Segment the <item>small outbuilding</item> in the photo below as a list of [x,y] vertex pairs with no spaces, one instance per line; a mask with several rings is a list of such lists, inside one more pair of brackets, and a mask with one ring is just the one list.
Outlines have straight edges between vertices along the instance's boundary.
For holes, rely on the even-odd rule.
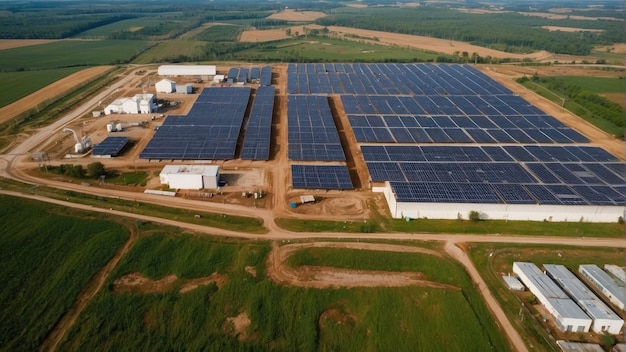
[[503,275],[502,277],[505,283],[510,290],[519,291],[523,291],[525,290],[525,286],[514,276]]
[[219,167],[214,165],[167,165],[161,170],[160,177],[161,184],[168,184],[169,188],[176,189],[214,189],[218,188],[219,176]]
[[161,80],[155,84],[157,94],[158,93],[171,93],[175,92],[177,87],[176,82],[168,79],[165,79]]
[[104,113],[108,115],[116,113],[121,114],[145,114],[155,112],[158,108],[156,101],[156,95],[144,93],[145,94],[138,94],[129,98],[120,98],[115,100],[104,109]]
[[176,93],[181,94],[192,94],[193,92],[193,86],[190,84],[177,84],[175,87],[175,89]]

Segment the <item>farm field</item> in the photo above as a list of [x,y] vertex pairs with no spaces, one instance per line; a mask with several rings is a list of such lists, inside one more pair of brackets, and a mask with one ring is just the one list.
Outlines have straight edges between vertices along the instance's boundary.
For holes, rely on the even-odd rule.
[[571,83],[579,86],[588,91],[599,94],[612,93],[620,93],[626,95],[626,85],[623,77],[618,78],[600,77],[578,76],[558,76],[567,83]]
[[[106,40],[102,41],[68,40],[64,40],[45,44],[3,50],[0,59],[0,65],[5,71],[16,70],[48,69],[75,66],[104,65],[127,62],[133,57],[143,51],[146,45],[145,41],[135,41],[131,40],[119,41]],[[66,55],[70,52],[74,55]]]
[[91,279],[111,258],[129,236],[128,230],[120,224],[98,218],[75,217],[62,215],[65,209],[39,203],[6,196],[0,196],[0,220],[3,230],[0,239],[0,256],[2,263],[0,270],[0,281],[3,285],[0,295],[3,304],[0,313],[0,351],[30,351],[37,350],[41,342]]
[[67,67],[64,68],[36,71],[4,72],[0,72],[0,78],[4,83],[3,93],[0,97],[0,108],[11,103],[59,80],[71,74],[84,69],[84,67]]
[[178,13],[169,14],[165,13],[161,13],[159,18],[147,17],[143,17],[123,20],[88,30],[77,35],[78,38],[107,38],[111,33],[124,31],[133,32],[137,31],[145,27],[158,26],[165,21],[169,21],[169,17],[172,17]]
[[[579,264],[595,264],[601,267],[605,264],[614,264],[623,266],[625,251],[621,248],[582,248],[563,246],[518,245],[514,244],[467,244],[468,252],[476,267],[512,323],[526,340],[527,344],[546,351],[560,351],[553,342],[539,322],[540,317],[535,308],[528,310],[523,310],[524,319],[520,319],[520,304],[525,303],[522,298],[506,288],[501,276],[512,272],[512,262],[517,261],[525,261],[532,262],[539,266],[546,264],[561,264],[576,272]],[[600,336],[585,333],[584,340],[601,344]],[[569,335],[559,337],[575,340],[582,340],[580,335],[573,333]]]
[[[107,285],[110,289],[101,291],[81,316],[61,346],[61,350],[90,350],[96,348],[128,351],[145,348],[156,350],[168,349],[249,350],[388,350],[392,348],[409,351],[419,346],[419,350],[507,350],[508,346],[496,328],[478,295],[462,269],[447,259],[423,255],[395,269],[421,271],[429,278],[440,279],[457,286],[460,290],[419,287],[387,287],[339,289],[309,289],[276,284],[267,278],[266,259],[271,247],[267,242],[232,242],[188,235],[158,233],[141,238],[111,275]],[[360,252],[332,249],[331,257],[351,257],[353,268],[365,268],[369,257]],[[327,266],[340,265],[335,259],[320,256],[316,262]],[[397,253],[379,253],[379,257],[394,257]],[[203,282],[198,286],[192,283]]]
[[278,43],[258,46],[252,49],[244,50],[236,53],[236,57],[268,61],[277,61],[291,57],[309,62],[324,62],[328,61],[341,62],[352,62],[358,57],[359,62],[404,62],[417,60],[422,61],[433,61],[440,55],[433,53],[392,46],[381,45],[370,43],[361,43],[348,40],[344,40],[316,37],[308,41],[301,38],[285,40]]

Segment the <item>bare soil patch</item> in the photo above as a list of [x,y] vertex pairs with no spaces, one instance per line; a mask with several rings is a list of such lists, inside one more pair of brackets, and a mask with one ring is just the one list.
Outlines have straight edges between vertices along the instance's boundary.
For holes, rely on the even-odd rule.
[[238,315],[234,317],[228,317],[226,320],[228,325],[232,325],[227,327],[227,331],[230,326],[232,329],[232,335],[237,337],[241,341],[246,340],[247,336],[247,330],[251,323],[251,321],[248,316],[246,312],[243,312]]
[[286,260],[296,251],[308,247],[350,248],[357,249],[419,253],[441,256],[439,252],[423,248],[394,245],[362,243],[355,243],[316,242],[312,243],[303,243],[278,246],[275,242],[268,258],[268,275],[271,279],[280,284],[314,288],[318,288],[387,287],[419,286],[426,287],[459,290],[456,286],[429,281],[423,273],[417,272],[398,272],[376,271],[344,269],[321,266],[303,266],[296,268],[292,268],[285,264]]
[[0,108],[0,123],[3,123],[36,106],[75,88],[76,86],[81,84],[86,81],[91,80],[103,74],[112,68],[112,66],[96,66],[77,72],[59,80],[19,100],[4,107]]
[[322,12],[314,11],[299,11],[292,9],[286,9],[279,12],[277,12],[267,17],[270,19],[275,19],[291,21],[297,22],[314,21],[319,18],[325,17],[327,15]]
[[44,44],[57,41],[59,40],[36,39],[2,39],[0,42],[0,50],[3,50],[15,48],[28,46]]
[[140,273],[130,273],[114,281],[113,292],[120,293],[142,293],[146,294],[155,293],[162,293],[170,291],[176,284],[180,284],[180,288],[179,293],[185,293],[214,281],[219,288],[225,281],[227,276],[216,273],[211,274],[210,276],[186,280],[184,279],[179,279],[176,275],[172,274],[164,277],[158,280],[153,280],[145,277]]

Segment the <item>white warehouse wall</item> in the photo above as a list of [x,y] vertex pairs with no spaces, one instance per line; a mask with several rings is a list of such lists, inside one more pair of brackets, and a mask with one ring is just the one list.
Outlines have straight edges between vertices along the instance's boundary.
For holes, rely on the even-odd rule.
[[454,219],[462,218],[467,219],[470,211],[478,211],[482,219],[503,220],[541,221],[570,222],[617,222],[619,217],[624,215],[625,208],[621,206],[579,206],[543,205],[495,204],[461,203],[413,203],[397,202],[388,181],[383,191],[393,218],[402,218],[406,217],[417,218]]

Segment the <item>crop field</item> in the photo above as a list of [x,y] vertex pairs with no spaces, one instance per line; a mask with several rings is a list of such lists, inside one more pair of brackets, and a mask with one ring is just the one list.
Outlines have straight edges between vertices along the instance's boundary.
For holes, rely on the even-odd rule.
[[37,350],[41,342],[54,325],[69,308],[80,292],[91,279],[112,257],[128,237],[128,232],[122,225],[104,220],[73,217],[62,215],[66,209],[6,196],[0,196],[0,222],[3,230],[0,239],[0,281],[3,285],[0,295],[2,306],[0,313],[0,351],[30,351]]
[[587,247],[583,248],[551,245],[551,246],[508,244],[468,244],[469,254],[476,267],[507,315],[510,321],[524,337],[528,345],[532,345],[541,350],[550,351],[559,351],[540,323],[527,310],[523,311],[524,319],[520,318],[520,306],[522,302],[519,297],[504,285],[501,275],[512,272],[513,261],[530,261],[540,266],[544,264],[559,264],[563,265],[576,272],[579,264],[595,264],[602,266],[609,263],[623,266],[625,251],[620,248],[599,248]]
[[138,64],[160,63],[165,62],[172,62],[173,59],[181,57],[186,57],[193,58],[200,57],[204,50],[204,46],[208,43],[201,41],[185,40],[183,41],[164,41],[152,47],[140,54],[133,61],[133,63]]
[[[412,259],[403,269],[423,271],[459,286],[462,290],[452,290],[416,287],[393,288],[313,289],[277,285],[266,277],[266,260],[270,247],[268,242],[233,242],[193,236],[157,233],[141,238],[110,276],[107,290],[101,291],[83,313],[60,346],[60,350],[108,350],[131,351],[139,349],[162,350],[298,350],[303,351],[322,350],[349,351],[388,350],[425,351],[508,350],[508,346],[498,331],[483,303],[461,268],[446,259],[434,258],[427,264]],[[116,290],[122,278],[130,274],[141,275],[152,283],[161,283],[160,288],[153,285],[144,292],[135,289],[132,294]],[[369,259],[365,254],[337,251],[333,256],[354,256],[353,265],[362,268]],[[222,277],[185,292],[186,283],[204,277]],[[318,258],[329,266],[337,263],[334,259]]]
[[362,43],[346,40],[339,40],[320,37],[310,37],[310,40],[296,39],[285,40],[278,43],[261,45],[252,49],[237,52],[236,56],[242,59],[254,57],[269,61],[277,61],[287,56],[304,59],[308,62],[324,62],[328,61],[341,62],[351,62],[358,59],[359,62],[376,62],[434,61],[440,55],[423,51],[394,46],[390,46]]
[[76,37],[83,38],[105,38],[112,33],[117,32],[126,31],[133,32],[145,27],[158,26],[169,18],[175,15],[179,15],[179,13],[170,13],[172,14],[161,13],[158,18],[152,17],[145,17],[123,20],[99,27],[81,33]]
[[141,52],[147,44],[143,41],[134,41],[130,40],[120,41],[107,40],[101,41],[91,41],[69,40],[39,45],[3,50],[0,59],[0,65],[5,71],[18,70],[48,69],[72,66],[80,66],[103,65],[126,62]]
[[232,25],[214,25],[205,29],[200,33],[195,36],[196,40],[211,42],[232,42],[236,41],[239,34],[242,30],[242,26]]
[[5,106],[50,84],[77,71],[84,69],[84,67],[66,67],[66,68],[32,71],[10,72],[0,72],[0,80],[4,81],[3,88],[3,94],[0,95],[0,107]]

